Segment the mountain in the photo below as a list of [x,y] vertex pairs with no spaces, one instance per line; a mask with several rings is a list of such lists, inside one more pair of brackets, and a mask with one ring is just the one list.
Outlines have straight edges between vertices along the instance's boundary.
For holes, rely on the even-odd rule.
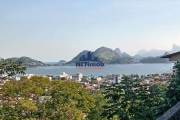
[[133,58],[138,60],[143,58],[141,55],[137,54],[133,56]]
[[172,50],[168,51],[170,50],[159,50],[153,49],[149,51],[143,50],[145,49],[140,50],[137,54],[138,54],[143,57],[155,57],[164,55],[165,51],[166,52],[172,53],[180,51],[180,46],[179,46],[175,44],[173,44]]
[[27,57],[21,57],[15,61],[17,62],[21,61],[24,63],[22,64],[29,67],[38,66],[44,66],[45,64],[43,62],[35,60],[31,58]]
[[143,53],[149,52],[144,49],[141,49],[140,52],[139,50],[137,54],[140,55],[145,54]]
[[170,53],[169,52],[165,52],[164,56],[165,55],[169,55]]
[[[164,50],[156,50],[154,49],[150,51],[143,50],[139,51],[140,54],[138,54],[137,54],[134,56],[133,57],[126,53],[127,52],[123,52],[119,55],[118,53],[120,53],[120,49],[118,48],[117,48],[114,50],[111,49],[106,47],[101,47],[97,49],[93,52],[93,56],[96,57],[98,57],[100,61],[101,61],[107,64],[118,64],[135,63],[166,63],[171,62],[167,59],[163,59],[156,56],[161,56],[166,52],[166,54],[170,54],[169,53]],[[86,50],[84,50],[75,57],[70,61],[66,64],[76,64],[74,63],[80,60],[78,59],[84,55],[88,55],[86,54],[90,51]],[[179,47],[177,45],[173,45],[173,47],[172,51],[177,50],[178,50]],[[149,55],[152,57],[143,57],[146,56],[147,56]],[[144,55],[145,56],[139,55],[142,54]],[[152,56],[155,55],[155,57]]]
[[121,55],[121,57],[127,57],[132,58],[130,55],[125,52],[122,52]]
[[131,57],[132,58],[128,57],[120,57],[122,58],[113,59],[113,60],[108,63],[111,64],[126,64],[135,63],[134,59]]
[[144,58],[138,62],[141,63],[169,63],[171,61],[169,61],[167,57],[167,59],[163,59],[159,57],[146,57],[148,58]]
[[[106,47],[101,47],[99,48],[93,52],[93,56],[96,57],[98,57],[100,61],[101,61],[108,64],[114,64],[119,63],[117,64],[122,63],[129,63],[131,62],[133,58],[128,55],[127,53],[123,53],[123,56],[125,57],[121,57],[118,53],[111,49]],[[73,64],[78,61],[80,60],[78,59],[82,56],[88,54],[86,53],[90,51],[84,50],[86,51],[83,51],[80,53],[70,61],[66,64]]]
[[113,51],[115,52],[121,56],[121,52],[119,48],[117,48]]
[[32,59],[28,57],[22,57],[18,58],[16,57],[12,57],[14,58],[9,58],[5,60],[12,60],[14,62],[18,62],[22,61],[24,66],[29,67],[43,66],[45,65],[43,62]]
[[175,44],[173,44],[172,50],[168,52],[170,53],[174,53],[180,51],[180,46],[179,46]]
[[67,63],[68,62],[64,60],[60,60],[57,64],[58,65],[63,65]]
[[5,60],[13,60],[11,61],[15,62],[20,58],[16,57],[11,57],[13,58],[8,58]]
[[67,63],[67,61],[63,60],[61,60],[57,63],[61,65]]
[[112,49],[105,47],[102,47],[98,48],[98,49],[94,51],[94,56],[98,57],[102,62],[108,63],[114,59],[116,59],[120,58],[120,55],[112,50]]
[[65,64],[71,64],[76,62],[79,61],[79,58],[84,55],[88,53],[90,51],[86,50],[85,50],[81,52],[75,57],[70,61]]
[[159,50],[153,49],[149,51],[147,51],[141,54],[139,53],[140,52],[136,53],[144,57],[154,57],[163,55],[166,51],[167,50]]

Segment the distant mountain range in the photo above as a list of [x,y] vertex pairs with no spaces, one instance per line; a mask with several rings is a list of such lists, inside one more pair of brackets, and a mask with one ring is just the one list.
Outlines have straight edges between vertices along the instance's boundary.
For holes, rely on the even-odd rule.
[[[99,60],[107,64],[121,64],[138,63],[166,63],[171,62],[167,59],[163,59],[158,56],[162,56],[162,55],[176,52],[180,51],[180,46],[173,44],[172,50],[157,50],[153,49],[149,51],[147,51],[144,49],[140,50],[136,55],[132,56],[125,52],[120,52],[122,51],[118,48],[117,48],[114,50],[110,48],[105,47],[101,47],[92,52],[94,56],[99,58]],[[68,62],[64,60],[60,60],[60,61],[54,64],[46,64],[40,61],[27,57],[23,57],[17,58],[18,57],[9,58],[6,60],[11,60],[15,62],[17,62],[22,61],[24,66],[29,67],[44,66],[48,66],[55,65],[53,66],[65,65],[74,64],[78,61],[81,56],[85,55],[89,52],[88,50],[84,50],[77,55],[70,61]]]
[[[118,48],[117,48],[114,50],[111,49],[106,47],[101,47],[97,49],[98,50],[93,51],[93,54],[94,56],[99,58],[99,60],[107,64],[114,64],[118,63],[116,64],[125,63],[131,63],[133,62],[133,58],[129,55],[126,53],[121,53],[120,49]],[[86,50],[79,53],[79,54],[66,64],[73,64],[78,61],[79,61],[79,58],[83,55],[88,54],[86,53],[90,51]]]
[[146,57],[148,58],[144,58],[138,62],[141,63],[168,63],[171,62],[167,59],[169,58],[163,59],[159,57]]
[[[173,44],[172,50],[157,50],[153,49],[149,51],[147,51],[144,49],[140,50],[136,55],[132,56],[125,52],[120,52],[122,51],[118,48],[117,48],[114,50],[113,50],[110,48],[105,47],[101,47],[94,51],[93,52],[95,57],[97,57],[103,62],[109,64],[118,64],[135,63],[166,63],[171,62],[167,59],[163,59],[159,57],[163,55],[180,51],[180,46]],[[70,61],[66,63],[68,64],[73,64],[78,61],[81,56],[87,54],[88,50],[85,50],[81,52],[75,57]]]
[[180,51],[180,46],[179,46],[175,44],[173,44],[172,50],[159,50],[153,49],[149,51],[144,50],[146,49],[142,49],[136,54],[141,56],[144,57],[155,57],[164,55],[166,52],[171,53],[177,52]]

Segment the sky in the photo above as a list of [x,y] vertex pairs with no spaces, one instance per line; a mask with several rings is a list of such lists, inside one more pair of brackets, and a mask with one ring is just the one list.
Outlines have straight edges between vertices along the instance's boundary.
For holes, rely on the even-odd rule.
[[139,50],[144,49],[149,50],[153,49],[164,50],[171,50],[173,44],[180,45],[180,0],[0,0],[0,57],[5,58],[26,56],[45,62],[56,62],[60,60],[70,60],[83,50],[89,50],[94,51],[98,48],[104,46],[112,49],[119,48],[123,52],[125,52],[131,55],[135,55]]

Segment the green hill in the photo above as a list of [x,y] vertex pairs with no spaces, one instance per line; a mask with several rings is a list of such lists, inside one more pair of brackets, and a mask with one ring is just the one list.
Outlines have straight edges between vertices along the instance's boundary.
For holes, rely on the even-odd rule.
[[121,54],[121,58],[122,57],[132,58],[130,55],[125,52],[122,52]]
[[120,57],[122,58],[114,59],[108,63],[112,64],[125,64],[134,63],[133,59],[134,60],[135,59],[128,57]]
[[[105,63],[109,64],[113,64],[118,63],[118,64],[123,63],[131,63],[131,62],[133,58],[127,57],[122,57],[117,53],[113,50],[109,48],[105,47],[101,47],[99,48],[93,52],[93,54],[94,56],[99,58],[99,60]],[[82,56],[88,54],[86,53],[90,51],[87,50],[85,50],[80,53],[70,61],[66,64],[76,64],[74,63],[80,60],[78,59]]]
[[5,60],[12,60],[13,62],[17,62],[22,61],[24,66],[29,67],[43,66],[45,65],[43,62],[32,59],[28,57],[22,57],[18,58],[16,57],[12,57],[14,58],[9,58]]
[[88,53],[90,51],[86,50],[85,50],[81,52],[75,57],[70,61],[65,64],[73,64],[78,61],[79,61],[79,58],[84,55]]
[[15,62],[20,58],[16,57],[11,57],[13,58],[8,58],[5,60],[13,60],[11,61]]
[[94,56],[98,57],[101,61],[105,63],[109,63],[115,59],[119,59],[120,57],[120,55],[118,54],[113,50],[109,48],[103,47],[98,48],[95,52],[94,50]]

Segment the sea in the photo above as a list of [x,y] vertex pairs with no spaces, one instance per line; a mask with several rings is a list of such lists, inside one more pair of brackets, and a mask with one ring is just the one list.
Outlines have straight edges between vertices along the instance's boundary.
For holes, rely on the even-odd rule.
[[85,76],[105,76],[109,74],[122,74],[129,75],[134,74],[143,75],[154,74],[159,73],[157,74],[168,73],[172,73],[173,69],[173,67],[174,63],[160,63],[156,64],[154,63],[152,64],[123,64],[107,65],[103,67],[104,68],[98,70],[94,69],[78,70],[77,71],[76,66],[49,66],[37,67],[27,68],[26,73],[29,74],[43,75],[47,75],[58,76],[63,72],[67,73],[68,75],[72,75],[79,72],[83,74]]

